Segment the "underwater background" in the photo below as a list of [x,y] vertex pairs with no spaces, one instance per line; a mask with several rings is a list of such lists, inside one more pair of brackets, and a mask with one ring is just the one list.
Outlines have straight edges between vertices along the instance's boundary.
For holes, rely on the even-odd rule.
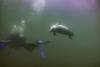
[[[99,28],[100,24],[99,22],[100,22],[99,18],[100,16],[100,5],[97,5],[100,3],[99,0],[0,0],[0,39],[6,39],[9,35],[13,25],[17,25],[21,23],[20,22],[24,20],[25,22],[25,29],[24,34],[27,39],[27,42],[31,42],[32,43],[39,38],[48,39],[52,42],[46,45],[45,44],[45,48],[46,54],[47,56],[45,60],[41,60],[39,57],[36,49],[33,50],[33,52],[30,52],[22,48],[20,49],[13,49],[13,47],[10,51],[10,54],[8,54],[9,50],[9,47],[2,49],[0,49],[0,67],[99,67],[100,65],[100,44],[99,40],[100,40],[99,36],[100,32]],[[75,35],[73,40],[68,39],[68,37],[63,35],[57,34],[58,35],[54,37],[49,31],[49,27],[57,22],[63,24],[67,26],[73,31]]]

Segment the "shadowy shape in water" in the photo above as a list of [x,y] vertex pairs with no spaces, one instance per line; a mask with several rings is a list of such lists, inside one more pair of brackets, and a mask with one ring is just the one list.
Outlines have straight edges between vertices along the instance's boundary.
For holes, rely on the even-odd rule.
[[[6,46],[10,46],[12,48],[24,48],[30,52],[31,52],[35,49],[37,48],[39,55],[42,59],[45,59],[46,57],[44,47],[45,43],[46,44],[51,42],[48,40],[45,41],[41,39],[36,40],[34,43],[26,43],[26,38],[24,37],[20,37],[17,33],[16,35],[14,34],[15,35],[10,35],[7,40],[1,40],[1,44],[0,42],[1,48],[5,48]],[[10,54],[10,52],[7,53]]]

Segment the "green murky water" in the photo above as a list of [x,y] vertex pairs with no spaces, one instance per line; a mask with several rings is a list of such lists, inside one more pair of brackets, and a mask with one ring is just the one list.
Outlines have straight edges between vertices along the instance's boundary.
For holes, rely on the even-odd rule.
[[[11,55],[8,55],[9,48],[6,48],[1,51],[0,58],[0,66],[3,67],[3,66],[6,67],[97,67],[99,64],[100,59],[99,46],[99,30],[98,23],[99,23],[97,15],[98,10],[94,11],[90,11],[81,13],[82,12],[77,12],[71,11],[64,13],[64,12],[50,11],[48,9],[43,13],[38,15],[34,12],[30,6],[30,3],[29,5],[24,2],[23,4],[23,0],[18,1],[16,0],[2,0],[1,14],[0,19],[1,17],[0,26],[0,39],[5,39],[9,34],[11,28],[13,24],[18,24],[22,21],[20,20],[25,20],[26,22],[26,26],[25,33],[24,33],[26,37],[28,42],[34,42],[36,39],[41,38],[48,39],[52,41],[50,44],[45,45],[46,55],[47,53],[47,59],[43,61],[42,62],[38,56],[37,51],[38,50],[33,50],[33,52],[32,53],[22,48],[23,49],[11,49]],[[58,34],[55,38],[49,31],[49,26],[55,23],[55,21],[60,21],[67,26],[72,29],[72,30],[75,34],[74,40],[71,40],[64,36]]]

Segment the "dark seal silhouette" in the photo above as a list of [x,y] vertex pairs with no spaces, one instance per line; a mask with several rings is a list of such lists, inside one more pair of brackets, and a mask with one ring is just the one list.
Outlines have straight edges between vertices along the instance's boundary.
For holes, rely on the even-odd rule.
[[50,27],[50,32],[52,32],[55,37],[56,33],[61,33],[59,34],[67,35],[72,41],[73,39],[74,33],[66,26],[59,24],[55,24]]

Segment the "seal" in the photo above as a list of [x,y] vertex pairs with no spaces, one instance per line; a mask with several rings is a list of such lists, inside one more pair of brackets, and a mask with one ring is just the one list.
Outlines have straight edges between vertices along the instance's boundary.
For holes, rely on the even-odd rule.
[[59,34],[67,35],[72,41],[73,39],[74,34],[67,26],[59,24],[55,24],[51,26],[50,27],[50,32],[52,32],[55,37],[56,33],[61,33]]

